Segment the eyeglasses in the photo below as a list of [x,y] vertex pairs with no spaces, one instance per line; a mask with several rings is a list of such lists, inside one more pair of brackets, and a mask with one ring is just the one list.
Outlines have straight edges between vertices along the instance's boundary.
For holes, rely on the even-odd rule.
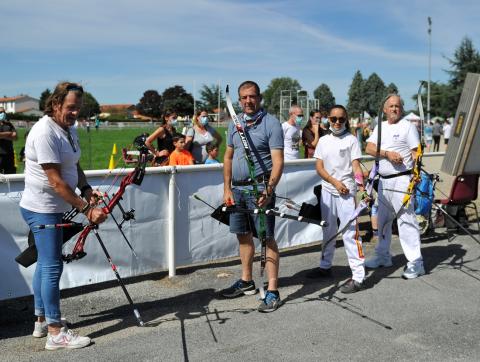
[[339,117],[331,116],[333,117],[328,117],[329,121],[332,123],[337,123],[337,122],[341,124],[345,123],[347,119],[344,117]]
[[77,152],[74,141],[69,130],[67,128],[67,138],[71,146],[74,153],[76,153]]
[[67,91],[78,91],[82,93],[84,92],[83,89],[83,87],[76,84],[69,84],[66,88]]

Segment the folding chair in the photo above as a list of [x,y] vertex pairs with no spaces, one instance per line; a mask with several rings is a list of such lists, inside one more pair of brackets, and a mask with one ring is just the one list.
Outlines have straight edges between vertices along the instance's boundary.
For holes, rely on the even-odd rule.
[[474,209],[476,217],[477,225],[477,229],[480,233],[480,224],[478,210],[476,205],[474,201],[477,199],[478,193],[478,188],[479,174],[472,174],[468,175],[461,175],[457,176],[452,185],[449,198],[445,199],[435,200],[436,203],[447,206],[462,206],[466,208]]

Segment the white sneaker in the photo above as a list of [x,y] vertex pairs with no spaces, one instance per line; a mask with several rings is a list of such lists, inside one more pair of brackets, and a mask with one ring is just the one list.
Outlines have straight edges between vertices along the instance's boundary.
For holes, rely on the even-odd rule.
[[382,266],[385,267],[390,267],[393,265],[392,260],[390,255],[386,256],[375,254],[374,256],[370,258],[365,261],[365,267],[372,269],[375,269]]
[[408,279],[413,279],[425,274],[425,271],[422,262],[419,262],[415,263],[408,263],[406,268],[402,275],[403,278]]
[[91,338],[87,337],[80,336],[74,331],[65,327],[62,327],[59,334],[57,335],[48,334],[47,343],[46,341],[45,349],[50,350],[54,350],[66,348],[67,349],[75,349],[82,348],[88,346],[91,342]]
[[47,336],[48,330],[48,326],[46,321],[40,322],[36,321],[34,325],[34,330],[32,334],[34,338],[42,338],[46,336]]
[[[34,325],[34,330],[32,334],[34,338],[42,338],[48,335],[48,326],[46,321],[40,322],[36,321]],[[67,327],[67,321],[65,318],[61,318],[61,324],[65,327]]]

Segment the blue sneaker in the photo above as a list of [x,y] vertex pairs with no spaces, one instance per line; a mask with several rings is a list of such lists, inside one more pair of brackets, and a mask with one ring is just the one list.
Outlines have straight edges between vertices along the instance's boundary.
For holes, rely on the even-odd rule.
[[259,313],[260,312],[267,313],[272,312],[279,308],[282,304],[282,302],[278,293],[279,292],[275,293],[267,290],[266,294],[265,299],[262,300],[258,308]]
[[232,286],[221,291],[220,292],[221,295],[226,298],[234,298],[239,297],[245,295],[252,295],[256,294],[256,290],[254,280],[246,282],[240,279],[239,278]]

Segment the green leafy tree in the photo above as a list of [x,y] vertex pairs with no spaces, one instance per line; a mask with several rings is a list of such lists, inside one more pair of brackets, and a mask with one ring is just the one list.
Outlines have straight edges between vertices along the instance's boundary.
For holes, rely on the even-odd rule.
[[51,92],[49,88],[46,89],[46,90],[41,93],[39,103],[39,109],[42,111],[44,111],[46,102],[49,97],[51,94]]
[[386,92],[386,87],[384,83],[380,77],[374,72],[369,77],[364,83],[363,92],[365,101],[365,105],[364,109],[372,116],[377,116],[382,102],[385,96]]
[[[453,116],[456,110],[457,104],[453,96],[454,92],[453,86],[449,84],[445,84],[438,82],[431,82],[430,95],[430,112],[432,117],[434,116],[449,117]],[[426,113],[427,107],[427,91],[424,86],[422,90],[422,99],[423,107]],[[412,98],[416,104],[417,100],[417,93]],[[416,105],[416,110],[418,113],[418,105]]]
[[218,83],[217,85],[213,84],[209,86],[204,84],[200,90],[200,101],[197,105],[197,110],[203,109],[212,114],[214,110],[218,108],[219,93],[220,95],[220,107],[221,109],[225,108],[226,104],[225,97],[222,90],[220,89]]
[[163,100],[163,104],[164,110],[170,110],[174,111],[179,115],[184,116],[193,114],[194,104],[193,106],[194,101],[193,96],[189,93],[187,93],[183,87],[179,85],[175,85],[175,86],[165,89],[162,95]]
[[350,117],[358,117],[365,108],[364,93],[363,95],[364,82],[365,82],[361,73],[359,70],[357,70],[352,80],[348,93],[348,100],[347,107]]
[[161,95],[155,90],[148,90],[144,92],[144,93],[138,104],[136,106],[137,111],[142,115],[151,117],[155,118],[159,118],[162,116],[163,108],[163,100]]
[[266,89],[263,93],[263,97],[264,107],[268,112],[279,116],[280,110],[280,101],[281,91],[286,90],[290,90],[292,97],[292,102],[296,104],[296,99],[297,91],[302,89],[302,88],[298,81],[294,79],[287,77],[273,78],[270,83]]
[[450,76],[449,84],[451,85],[453,92],[452,96],[454,97],[454,104],[457,105],[460,98],[467,72],[480,73],[480,56],[478,51],[474,47],[472,40],[468,37],[464,37],[459,46],[455,51],[453,59],[448,59],[452,69],[446,71]]
[[95,115],[100,113],[100,108],[99,104],[92,94],[86,91],[83,95],[83,99],[82,108],[80,109],[79,118],[89,118]]
[[323,83],[315,89],[313,93],[314,97],[315,98],[319,100],[319,109],[322,110],[329,110],[336,102],[335,103],[335,98],[332,93],[328,85]]
[[398,94],[399,92],[397,86],[392,82],[386,87],[385,96],[389,94]]

